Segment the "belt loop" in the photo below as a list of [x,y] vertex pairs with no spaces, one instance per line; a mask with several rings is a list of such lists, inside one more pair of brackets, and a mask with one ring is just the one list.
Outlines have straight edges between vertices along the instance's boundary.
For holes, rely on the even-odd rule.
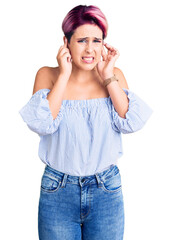
[[97,181],[99,189],[101,186],[102,188],[102,183],[104,182],[101,181],[99,175],[97,174],[99,173],[95,174]]
[[63,180],[62,181],[61,188],[67,187],[66,186],[66,185],[68,174],[65,174],[64,172]]

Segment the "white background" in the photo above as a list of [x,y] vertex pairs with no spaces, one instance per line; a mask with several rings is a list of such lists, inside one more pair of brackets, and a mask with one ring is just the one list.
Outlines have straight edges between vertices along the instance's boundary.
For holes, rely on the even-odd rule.
[[109,31],[105,41],[119,50],[120,56],[116,62],[116,66],[122,70],[127,80],[130,89],[147,102],[154,112],[150,119],[143,129],[133,134],[123,135],[123,143],[124,155],[120,158],[119,163],[122,179],[125,208],[125,240],[150,240],[155,239],[172,240],[171,228],[172,222],[172,196],[171,192],[172,174],[171,162],[172,158],[171,149],[171,137],[172,131],[171,116],[171,83],[172,79],[171,68],[172,45],[171,26],[172,18],[170,1],[149,0],[141,1],[134,0],[112,1],[73,1],[67,0],[62,2],[55,0],[47,1],[43,0],[29,1],[18,0],[4,2],[0,7],[1,36],[0,40],[1,76],[1,92],[0,96],[1,110],[1,161],[0,182],[1,186],[0,211],[1,224],[0,239],[37,240],[37,213],[40,184],[44,165],[38,157],[38,149],[39,139],[38,135],[28,129],[18,112],[25,105],[32,95],[34,81],[37,70],[43,66],[57,66],[56,56],[59,48],[63,43],[63,33],[61,29],[61,23],[70,9],[79,4],[96,5],[103,11],[109,23]]

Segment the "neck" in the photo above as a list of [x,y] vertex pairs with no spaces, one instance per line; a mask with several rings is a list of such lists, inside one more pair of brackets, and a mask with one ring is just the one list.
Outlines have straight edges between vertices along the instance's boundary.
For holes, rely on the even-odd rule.
[[85,84],[91,83],[95,81],[95,79],[99,78],[99,75],[97,71],[96,67],[92,70],[86,70],[80,69],[74,64],[72,64],[72,71],[69,81],[76,84],[82,84],[87,83]]

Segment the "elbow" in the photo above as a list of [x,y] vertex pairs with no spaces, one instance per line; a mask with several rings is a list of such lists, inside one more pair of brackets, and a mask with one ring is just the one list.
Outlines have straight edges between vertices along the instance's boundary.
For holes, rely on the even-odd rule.
[[122,129],[122,133],[126,134],[131,133],[137,132],[138,131],[142,129],[144,125],[145,124],[141,121],[137,121],[139,122],[128,122],[128,123],[125,129]]
[[43,129],[39,127],[39,128],[34,127],[28,124],[27,123],[28,128],[32,131],[36,133],[40,136],[42,136],[46,135],[51,134],[51,132],[46,130],[47,129]]
[[118,110],[118,114],[121,118],[126,119],[126,114],[128,113],[129,107],[129,101],[128,104],[122,108],[121,108],[119,112]]
[[123,118],[121,119],[126,119],[126,115],[128,111],[128,108],[123,110],[119,112],[118,113],[119,117]]
[[125,120],[126,118],[126,114],[118,114],[120,118]]
[[126,113],[118,113],[118,114],[122,119],[126,119]]
[[117,123],[118,129],[119,129],[121,133],[126,134],[133,133],[138,131],[144,126],[145,122],[144,122],[140,119],[135,120],[137,119],[124,118],[126,119],[122,118],[119,118],[119,121]]
[[38,120],[32,121],[27,122],[27,126],[30,127],[28,128],[39,135],[45,136],[44,135],[52,134],[57,130],[58,126],[57,122],[55,125],[55,122],[50,119],[46,120],[47,121],[40,120],[36,119]]

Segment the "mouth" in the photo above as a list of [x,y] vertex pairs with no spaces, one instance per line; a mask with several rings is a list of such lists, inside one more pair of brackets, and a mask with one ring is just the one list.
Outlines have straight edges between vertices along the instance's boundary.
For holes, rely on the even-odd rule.
[[94,57],[82,57],[82,61],[86,63],[90,63],[89,64],[94,62]]

